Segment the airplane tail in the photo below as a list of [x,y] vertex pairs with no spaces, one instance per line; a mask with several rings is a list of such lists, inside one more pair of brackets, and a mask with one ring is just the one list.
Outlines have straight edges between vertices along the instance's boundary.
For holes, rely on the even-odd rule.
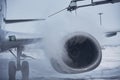
[[46,19],[12,19],[10,20],[4,19],[4,21],[6,24],[19,23],[25,22],[38,21],[42,21]]

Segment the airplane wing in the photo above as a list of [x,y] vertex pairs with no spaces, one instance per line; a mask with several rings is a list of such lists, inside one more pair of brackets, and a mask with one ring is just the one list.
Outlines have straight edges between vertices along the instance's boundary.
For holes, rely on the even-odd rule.
[[[10,31],[5,31],[8,36],[11,35],[19,36],[23,36],[23,35],[27,37],[27,38],[30,37],[30,38],[33,37],[40,37],[40,34],[34,33],[28,33],[24,32],[26,33],[22,32],[18,32]],[[42,36],[41,35],[41,37],[42,37]]]
[[27,39],[17,39],[9,40],[11,39],[3,41],[0,45],[1,47],[0,48],[1,48],[0,52],[2,52],[10,49],[11,48],[16,48],[17,47],[26,45],[38,42],[42,40],[42,38],[31,38]]
[[4,21],[6,24],[19,23],[25,22],[38,21],[42,21],[46,19],[13,19],[7,20],[9,19],[4,19]]

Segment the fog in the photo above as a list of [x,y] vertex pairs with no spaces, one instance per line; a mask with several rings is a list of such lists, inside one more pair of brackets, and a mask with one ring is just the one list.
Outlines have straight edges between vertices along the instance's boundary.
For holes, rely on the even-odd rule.
[[[117,44],[119,40],[118,37],[119,36],[116,36],[112,38],[106,38],[104,34],[104,32],[118,30],[120,29],[119,26],[120,25],[119,20],[120,15],[118,14],[120,13],[119,8],[119,3],[113,4],[109,4],[97,6],[92,6],[84,8],[81,8],[77,10],[77,16],[74,12],[70,12],[64,11],[52,17],[48,18],[48,14],[49,15],[64,8],[68,6],[69,2],[69,0],[57,1],[49,1],[43,0],[45,1],[41,1],[35,0],[37,1],[19,0],[11,0],[13,1],[8,1],[7,16],[7,18],[11,19],[28,18],[44,18],[48,19],[46,21],[34,22],[17,24],[7,25],[10,27],[5,27],[10,30],[11,30],[27,32],[35,32],[39,33],[44,36],[45,36],[46,40],[50,40],[47,38],[51,38],[55,40],[58,36],[63,34],[63,35],[77,31],[82,31],[87,32],[91,34],[98,39],[101,44],[104,44],[113,42]],[[101,26],[99,21],[99,17],[98,13],[103,13],[102,18],[102,26]],[[54,37],[54,38],[51,37],[55,36]]]
[[[60,56],[56,53],[61,53],[61,48],[66,37],[66,36],[75,32],[80,32],[78,31],[86,32],[94,36],[99,42],[101,46],[103,45],[110,44],[114,45],[119,44],[120,38],[119,39],[120,34],[118,32],[117,36],[112,37],[110,38],[106,38],[105,36],[105,32],[109,31],[120,30],[120,26],[119,28],[120,22],[120,10],[119,12],[120,7],[120,3],[113,4],[109,4],[97,6],[92,6],[84,8],[81,8],[77,10],[77,14],[76,15],[74,11],[72,12],[64,11],[54,16],[50,17],[48,17],[49,15],[66,7],[69,5],[70,0],[56,0],[52,1],[44,0],[40,1],[42,0],[8,0],[7,5],[7,14],[6,18],[11,19],[23,19],[30,18],[28,19],[35,18],[43,18],[47,19],[45,21],[41,21],[24,23],[12,24],[6,25],[6,30],[8,30],[18,32],[33,33],[38,34],[43,37],[42,43],[38,44],[37,45],[36,48],[39,48],[38,46],[43,47],[37,52],[37,50],[35,48],[36,52],[36,53],[41,53],[43,54],[33,54],[32,51],[30,55],[44,60],[45,59],[47,61],[45,57],[44,58],[45,55],[50,56],[48,55],[54,54],[53,56],[59,57]],[[106,57],[111,56],[111,54],[114,55],[114,53],[118,53],[120,51],[119,48],[115,49],[111,48],[107,48],[107,50],[103,51],[103,59],[106,60],[104,64],[103,62],[98,69],[98,73],[96,72],[97,75],[101,74],[100,70],[103,69],[109,68],[112,69],[113,67],[117,67],[119,63],[113,63],[111,62],[109,67],[107,66],[107,62]],[[98,13],[103,13],[102,18],[102,25],[100,25],[99,17]],[[117,60],[119,55],[115,55],[116,56],[112,59],[114,60],[117,56]],[[80,74],[79,74],[77,75],[73,75],[73,77],[80,76]],[[53,71],[53,74],[57,73]],[[93,74],[96,71],[93,71],[92,74]],[[69,77],[71,76],[67,75],[65,76]],[[92,73],[90,73],[86,74],[89,75]],[[34,52],[34,48],[30,50],[33,50]],[[114,50],[116,52],[111,52]],[[89,4],[89,1],[87,0],[88,2]],[[80,4],[79,2],[78,6]],[[52,68],[49,69],[52,70]],[[43,73],[45,72],[43,71],[42,71]],[[83,74],[81,74],[81,75],[85,75]],[[113,66],[110,65],[115,65]],[[107,74],[110,75],[112,74]]]

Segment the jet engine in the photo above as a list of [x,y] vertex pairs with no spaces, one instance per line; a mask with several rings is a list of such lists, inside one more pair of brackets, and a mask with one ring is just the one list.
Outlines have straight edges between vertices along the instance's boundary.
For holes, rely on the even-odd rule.
[[80,73],[90,71],[96,68],[100,64],[102,56],[102,53],[101,48],[97,40],[91,35],[87,33],[83,32],[75,32],[77,33],[70,34],[64,38],[62,44],[61,42],[62,46],[62,51],[61,55],[57,55],[60,57],[58,58],[52,58],[50,59],[53,67],[55,70],[61,73],[72,74]]

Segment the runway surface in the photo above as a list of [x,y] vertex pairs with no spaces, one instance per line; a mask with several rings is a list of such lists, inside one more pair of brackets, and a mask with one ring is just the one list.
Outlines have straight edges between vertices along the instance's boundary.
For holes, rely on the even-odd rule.
[[[50,63],[47,57],[45,57],[45,56],[41,51],[37,50],[33,52],[31,50],[29,54],[36,58],[35,60],[31,59],[27,59],[25,60],[29,61],[30,69],[30,80],[120,80],[120,47],[115,48],[111,48],[107,47],[104,51],[103,49],[103,58],[101,63],[99,67],[92,71],[84,73],[78,74],[66,75],[68,74],[60,74],[55,71],[50,64]],[[15,60],[11,54],[8,54],[8,52],[3,53],[5,54],[0,54],[0,80],[8,80],[8,62],[12,60],[14,61]],[[21,72],[17,72],[16,76],[17,80],[21,80]],[[38,54],[35,54],[36,53]]]

